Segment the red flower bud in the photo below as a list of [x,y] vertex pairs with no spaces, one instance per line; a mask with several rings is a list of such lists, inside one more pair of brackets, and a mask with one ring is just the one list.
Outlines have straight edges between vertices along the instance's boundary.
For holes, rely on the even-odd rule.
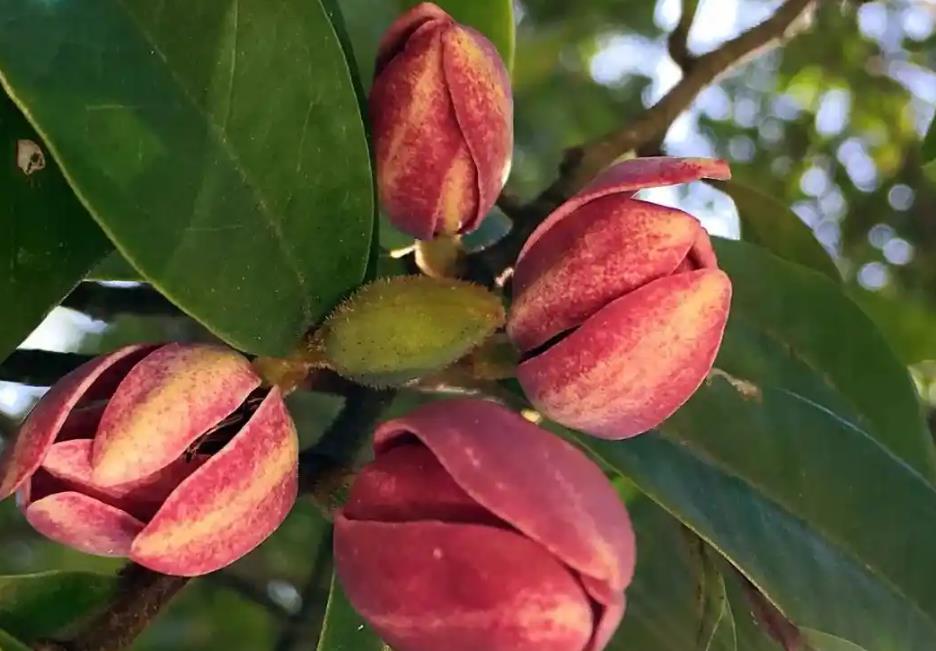
[[338,574],[353,605],[395,651],[601,651],[615,630],[625,610],[624,591],[631,581],[635,560],[635,541],[629,518],[620,498],[598,467],[576,448],[498,405],[480,400],[460,399],[432,403],[378,428],[375,435],[376,460],[361,472],[351,490],[350,499],[335,521],[335,555]]
[[162,346],[130,346],[90,361],[61,379],[38,403],[0,459],[0,500],[17,491],[18,503],[32,526],[47,537],[90,554],[125,557],[159,572],[187,576],[209,573],[234,561],[256,547],[281,524],[297,495],[298,444],[295,429],[277,388],[257,396],[260,380],[244,357],[231,350],[209,345],[170,344]]
[[494,46],[475,29],[456,23],[448,14],[432,3],[421,3],[399,18],[389,29],[380,43],[375,78],[369,101],[377,165],[377,179],[382,208],[395,226],[419,239],[429,239],[440,233],[451,234],[475,230],[494,204],[509,173],[512,150],[512,97],[508,74]]
[[709,372],[719,347],[729,311],[731,283],[719,268],[709,238],[696,219],[684,212],[632,198],[637,189],[687,182],[701,178],[729,178],[725,162],[705,159],[645,158],[629,160],[614,166],[549,216],[529,238],[518,258],[513,281],[514,299],[508,319],[508,335],[527,357],[518,367],[518,378],[531,402],[551,420],[609,439],[629,438],[656,426],[688,400]]

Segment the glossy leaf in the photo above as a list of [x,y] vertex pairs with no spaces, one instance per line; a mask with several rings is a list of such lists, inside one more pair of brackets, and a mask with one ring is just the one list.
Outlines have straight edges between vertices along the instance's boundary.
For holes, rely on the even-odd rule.
[[621,472],[735,564],[793,623],[855,642],[870,651],[929,649],[936,638],[936,584],[930,578],[936,566],[929,542],[936,536],[936,490],[914,470],[886,450],[867,433],[796,393],[762,384],[738,384],[734,378],[715,376],[659,431],[622,443],[583,439],[583,443],[608,464]]
[[102,281],[142,282],[143,278],[139,273],[120,252],[114,250],[102,258],[87,274],[86,280]]
[[147,280],[224,340],[244,350],[274,355],[288,353],[305,331],[363,279],[372,235],[373,187],[364,127],[351,73],[335,30],[319,0],[284,0],[274,12],[261,0],[234,0],[194,4],[178,0],[155,3],[144,0],[78,0],[71,2],[0,0],[0,75],[17,103],[26,109],[86,205],[123,254]]
[[[508,69],[511,70],[513,66],[515,43],[515,27],[513,13],[513,0],[434,0],[434,2],[460,22],[476,29],[486,36],[497,48]],[[423,0],[398,0],[404,9],[417,5]]]
[[1,629],[0,630],[0,651],[32,651],[29,647],[23,643]]
[[910,364],[926,360],[936,359],[936,311],[926,303],[909,297],[897,298],[856,288],[848,293],[875,322],[904,363]]
[[927,133],[924,138],[922,145],[922,154],[924,162],[929,163],[936,161],[936,118],[930,124]]
[[104,575],[85,572],[48,572],[37,574],[0,577],[0,628],[26,641],[52,636],[99,610],[109,602],[118,587],[118,577],[111,575]]
[[753,245],[737,241],[716,240],[719,262],[733,280],[731,316],[716,367],[736,378],[781,387],[794,392],[856,423],[892,452],[929,479],[936,477],[936,454],[918,402],[916,390],[905,367],[893,353],[891,347],[864,312],[845,295],[840,286],[816,272],[782,260]]
[[384,651],[388,648],[365,623],[361,617],[353,610],[335,576],[333,576],[329,598],[318,644],[317,651]]
[[0,245],[0,304],[6,306],[0,328],[0,359],[5,358],[42,320],[47,313],[82,279],[89,268],[111,248],[106,238],[74,195],[42,141],[13,103],[0,90]]
[[811,229],[788,207],[776,199],[748,185],[733,180],[716,185],[733,199],[740,219],[743,239],[766,248],[782,258],[816,270],[837,281],[842,280],[838,270],[830,256],[815,237]]
[[657,505],[642,495],[628,504],[637,537],[638,562],[634,579],[627,592],[627,610],[621,625],[608,647],[608,651],[732,651],[736,649],[733,619],[721,576],[711,561],[705,543]]

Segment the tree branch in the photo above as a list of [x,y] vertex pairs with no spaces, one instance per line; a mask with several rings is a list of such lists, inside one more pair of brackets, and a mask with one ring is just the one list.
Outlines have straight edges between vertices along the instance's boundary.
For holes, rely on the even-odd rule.
[[121,585],[118,596],[109,609],[90,622],[79,634],[70,640],[43,642],[35,646],[36,651],[119,651],[128,647],[172,599],[188,582],[188,578],[163,575],[134,564],[128,564],[121,573]]
[[[626,126],[577,147],[567,150],[557,179],[536,198],[528,204],[517,206],[510,202],[504,209],[514,220],[513,230],[497,244],[471,257],[469,277],[480,282],[498,275],[513,263],[522,245],[540,222],[553,210],[576,192],[600,171],[624,155],[660,141],[676,118],[690,105],[701,91],[718,77],[757,51],[775,43],[789,34],[791,27],[817,0],[787,0],[770,18],[705,54],[692,59],[681,80],[656,104],[645,110]],[[687,9],[676,30],[684,29],[688,35],[687,21],[690,13]],[[677,33],[674,38],[677,56],[681,56],[680,43],[683,37]],[[687,0],[686,8],[693,3]]]
[[66,353],[29,349],[19,349],[10,354],[7,358],[0,363],[0,381],[12,382],[34,386],[51,386],[63,376],[74,369],[93,358],[93,356],[73,353]]
[[668,40],[668,51],[672,59],[682,68],[684,72],[691,68],[694,62],[694,58],[688,50],[688,36],[694,21],[698,6],[698,0],[683,0],[680,19],[677,25],[670,34]]

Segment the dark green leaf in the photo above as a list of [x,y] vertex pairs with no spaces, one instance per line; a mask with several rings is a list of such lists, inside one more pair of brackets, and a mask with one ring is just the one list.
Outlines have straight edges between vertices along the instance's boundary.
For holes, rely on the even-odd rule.
[[86,279],[96,281],[124,281],[139,282],[144,279],[135,268],[129,263],[125,257],[115,250],[104,257],[91,269],[87,275]]
[[815,237],[811,229],[787,206],[774,198],[752,187],[735,181],[717,184],[718,188],[726,193],[734,200],[740,219],[743,239],[768,249],[780,257],[818,271],[837,281],[842,279],[832,259]]
[[383,643],[364,622],[362,618],[354,611],[336,578],[333,577],[328,604],[317,649],[317,651],[385,651],[386,647]]
[[931,579],[936,566],[930,542],[936,535],[936,492],[924,478],[881,446],[874,438],[823,408],[787,390],[715,376],[704,385],[693,399],[658,431],[624,442],[582,440],[604,461],[630,478],[644,491],[727,557],[794,623],[855,642],[870,651],[931,649],[936,635],[936,584]]
[[720,264],[731,275],[734,293],[728,328],[716,366],[734,377],[788,389],[856,423],[896,455],[931,480],[936,476],[936,457],[911,378],[886,341],[863,311],[843,293],[841,286],[818,273],[780,259],[753,245],[719,239],[716,243]]
[[12,636],[0,629],[0,651],[32,651],[29,647]]
[[863,648],[855,644],[837,637],[808,629],[802,630],[805,639],[809,645],[809,651],[865,651]]
[[735,631],[737,639],[737,647],[739,651],[785,651],[762,627],[753,608],[744,584],[745,579],[732,567],[723,562],[723,577],[727,595],[735,626]]
[[10,100],[0,91],[0,246],[0,303],[5,307],[0,325],[0,359],[5,358],[41,321],[46,314],[82,279],[89,268],[111,248],[106,238],[76,198],[39,137]]
[[232,0],[194,4],[180,0],[81,0],[53,3],[0,0],[0,75],[16,101],[26,109],[85,203],[132,265],[167,296],[229,343],[245,350],[273,355],[288,353],[303,333],[363,279],[369,251],[374,207],[368,145],[351,74],[336,32],[319,0],[284,0],[273,12],[264,0]]
[[39,574],[0,577],[0,628],[28,641],[57,634],[106,605],[118,587],[118,577],[84,572],[48,572]]
[[[515,27],[513,15],[513,0],[438,0],[434,2],[454,17],[457,21],[469,25],[484,34],[497,48],[508,69],[513,67],[515,40]],[[423,0],[398,0],[405,9],[420,3]]]
[[934,118],[929,127],[922,144],[922,154],[924,162],[928,163],[931,162],[936,161],[936,118]]
[[734,623],[726,598],[721,575],[712,563],[705,543],[658,506],[645,497],[639,497],[628,504],[637,537],[638,562],[634,579],[627,592],[628,605],[623,622],[608,647],[608,651],[734,651]]

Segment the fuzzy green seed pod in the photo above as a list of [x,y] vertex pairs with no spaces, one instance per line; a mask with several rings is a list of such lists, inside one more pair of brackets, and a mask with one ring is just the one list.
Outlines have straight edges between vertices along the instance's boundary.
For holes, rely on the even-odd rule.
[[504,323],[506,314],[499,298],[480,286],[461,281],[420,276],[408,276],[375,281],[359,290],[330,316],[321,334],[323,353],[329,364],[341,375],[366,385],[381,387],[401,385],[450,365],[482,343]]

